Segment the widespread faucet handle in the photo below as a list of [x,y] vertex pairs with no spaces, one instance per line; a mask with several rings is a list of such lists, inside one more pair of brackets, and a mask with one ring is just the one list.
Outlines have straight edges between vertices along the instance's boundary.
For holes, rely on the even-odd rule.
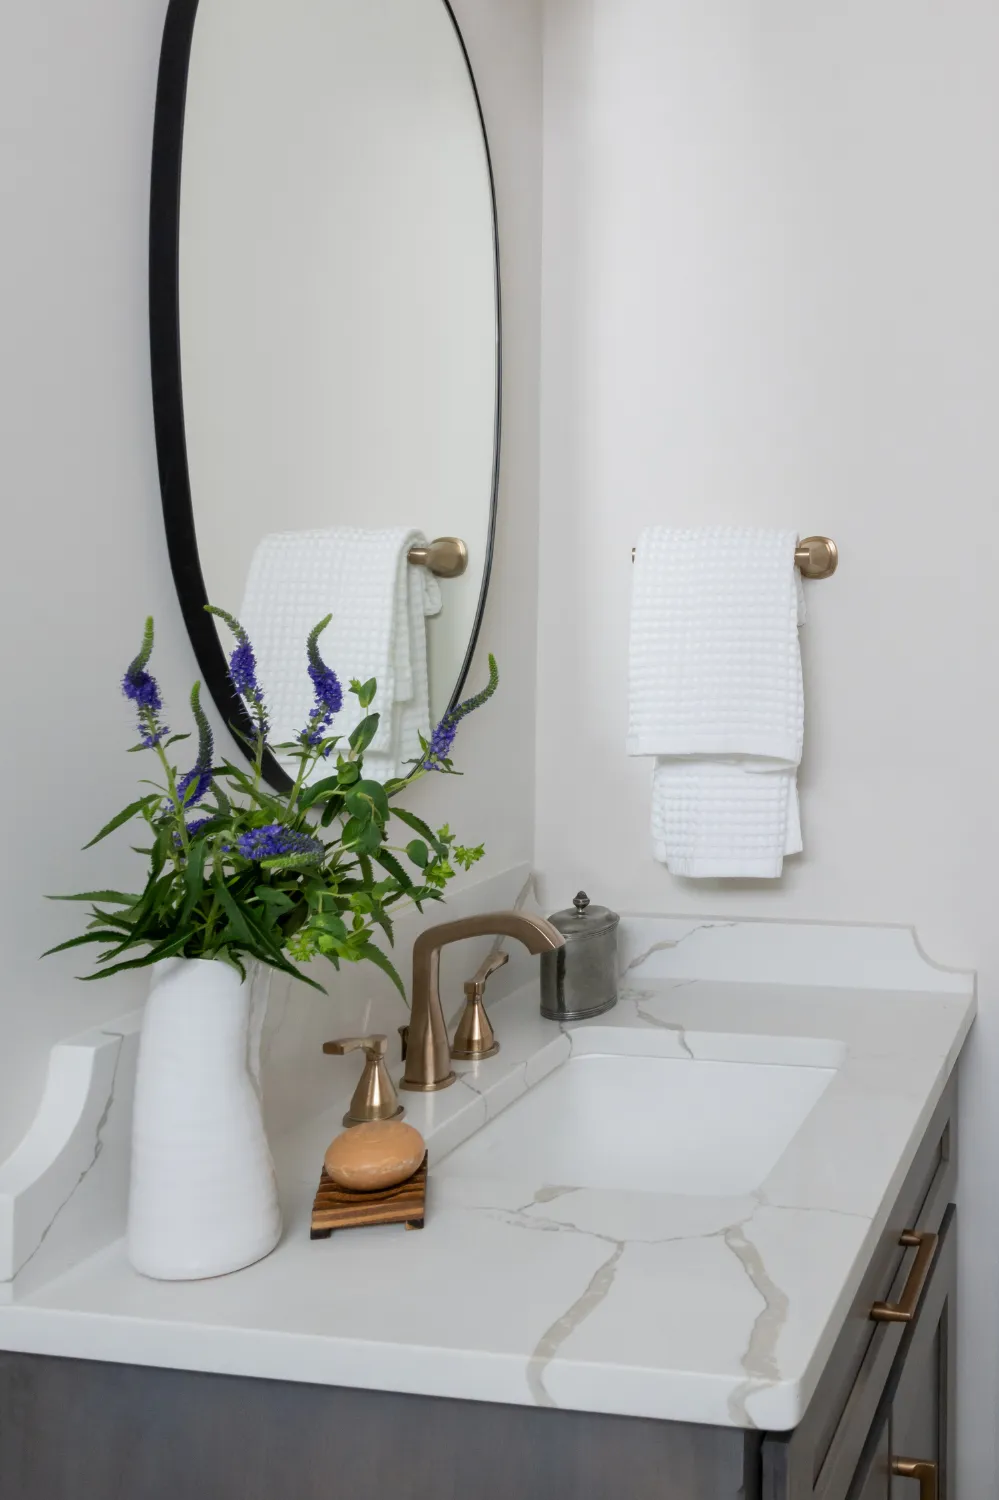
[[382,1034],[374,1034],[364,1037],[351,1037],[323,1043],[324,1054],[342,1055],[359,1050],[364,1050],[369,1060],[375,1060],[386,1057],[388,1036]]
[[385,1065],[388,1039],[385,1034],[374,1034],[363,1037],[351,1037],[323,1043],[323,1053],[330,1055],[343,1055],[355,1051],[364,1051],[366,1060],[361,1077],[343,1121],[346,1126],[398,1118],[405,1112]]
[[452,1060],[479,1061],[495,1055],[501,1047],[484,1007],[485,987],[490,976],[509,961],[507,951],[498,950],[488,954],[473,977],[464,982],[466,1004],[457,1028],[451,1051]]
[[509,953],[504,950],[495,950],[489,954],[480,966],[475,975],[464,983],[464,991],[466,996],[470,1001],[477,996],[480,1000],[484,994],[486,984],[490,976],[509,961]]

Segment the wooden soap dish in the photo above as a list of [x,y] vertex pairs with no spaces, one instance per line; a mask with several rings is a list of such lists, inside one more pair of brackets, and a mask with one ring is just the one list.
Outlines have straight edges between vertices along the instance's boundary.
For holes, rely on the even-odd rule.
[[334,1183],[324,1168],[313,1206],[310,1237],[314,1240],[328,1238],[335,1230],[372,1225],[404,1223],[407,1230],[424,1228],[428,1161],[426,1155],[415,1174],[402,1183],[389,1188],[368,1192],[346,1189]]

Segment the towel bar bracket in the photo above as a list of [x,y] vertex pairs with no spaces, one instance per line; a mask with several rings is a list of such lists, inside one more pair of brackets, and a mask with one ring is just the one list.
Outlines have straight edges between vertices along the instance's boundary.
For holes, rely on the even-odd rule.
[[837,569],[839,559],[838,548],[831,538],[820,536],[811,536],[800,541],[795,552],[795,563],[804,578],[819,580],[830,577]]
[[[795,564],[804,578],[819,580],[830,577],[837,570],[839,558],[837,545],[831,538],[820,536],[812,536],[799,541],[795,551]],[[632,547],[632,561],[634,562],[636,549]]]
[[409,563],[415,566],[424,566],[437,577],[446,578],[455,578],[464,574],[468,565],[468,551],[465,542],[456,537],[439,537],[425,546],[415,546],[410,548],[407,555]]

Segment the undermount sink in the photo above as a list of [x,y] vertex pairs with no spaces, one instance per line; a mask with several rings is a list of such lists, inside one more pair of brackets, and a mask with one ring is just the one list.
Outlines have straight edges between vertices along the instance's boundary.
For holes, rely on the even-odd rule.
[[522,1175],[525,1165],[548,1185],[691,1195],[734,1196],[750,1193],[763,1183],[836,1074],[836,1067],[586,1053],[575,1055],[442,1160],[435,1169],[435,1176],[505,1178]]

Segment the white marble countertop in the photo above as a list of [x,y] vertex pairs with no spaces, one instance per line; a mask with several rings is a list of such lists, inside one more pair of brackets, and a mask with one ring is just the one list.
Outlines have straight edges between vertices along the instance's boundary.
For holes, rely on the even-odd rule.
[[[720,958],[686,965],[707,977],[686,977],[673,951],[696,926],[684,931],[635,953],[637,934],[625,935],[626,974],[617,1008],[585,1026],[561,1030],[537,1015],[536,990],[523,990],[495,1007],[493,1018],[504,1048],[496,1059],[464,1070],[458,1085],[436,1096],[406,1096],[407,1118],[429,1138],[431,1171],[426,1228],[418,1234],[392,1228],[345,1232],[312,1243],[308,1218],[325,1147],[338,1130],[343,1103],[279,1141],[275,1153],[286,1218],[284,1239],[272,1256],[238,1274],[200,1283],[159,1283],[133,1273],[118,1242],[0,1309],[0,1348],[249,1376],[773,1430],[793,1428],[805,1409],[911,1161],[969,1030],[975,1008],[972,980],[934,970],[924,988],[913,961],[909,989],[884,978],[874,949],[860,964],[870,988],[833,974],[839,988],[727,979],[727,964],[754,973],[734,945],[758,942],[758,929],[742,923]],[[755,1192],[733,1198],[583,1189],[537,1181],[527,1160],[515,1180],[472,1180],[432,1173],[434,1163],[580,1047],[596,1050],[604,1027],[635,1033],[635,1049],[680,1058],[838,1064],[835,1076],[787,1150]],[[791,932],[784,971],[794,979],[806,930]]]

